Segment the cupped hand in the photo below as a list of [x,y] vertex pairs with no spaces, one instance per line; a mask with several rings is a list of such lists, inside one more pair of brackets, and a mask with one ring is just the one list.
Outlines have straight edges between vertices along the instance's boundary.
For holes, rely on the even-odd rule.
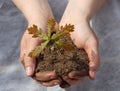
[[71,32],[71,38],[76,46],[79,48],[84,48],[88,55],[89,61],[89,76],[91,79],[95,79],[95,74],[98,68],[100,63],[98,49],[98,40],[95,34],[89,24],[89,23],[86,22],[85,24],[84,22],[78,25],[76,24],[75,26],[75,30],[72,34]]
[[[26,30],[24,34],[23,35],[21,42],[21,47],[20,58],[21,62],[23,65],[25,69],[27,76],[32,77],[34,75],[36,63],[36,59],[32,58],[28,56],[29,52],[35,48],[36,46],[41,44],[41,40],[37,38],[33,38],[32,35],[29,34],[27,30]],[[36,78],[35,80],[39,83],[45,86],[52,86],[56,85],[60,83],[60,80],[54,71],[49,71],[51,72],[45,72],[37,74],[36,73]],[[46,26],[47,19],[46,22],[45,22],[43,27],[42,28],[44,31]],[[43,24],[44,23],[38,25],[38,26],[40,25],[40,29],[41,27]]]
[[[66,24],[73,24],[75,28],[73,32],[71,32],[71,38],[73,42],[78,48],[82,48],[85,49],[86,53],[87,52],[89,60],[89,76],[91,79],[95,79],[95,75],[100,63],[98,49],[98,40],[95,34],[90,26],[89,22],[86,20],[78,18],[80,17],[75,17],[77,15],[75,15],[72,17],[63,17],[62,21],[60,22],[60,26],[64,26]],[[61,87],[65,88],[78,83],[81,82],[81,77],[79,77],[79,72],[75,72],[77,71],[73,72],[72,72],[68,74],[69,75],[63,78],[66,83],[67,84],[61,84]]]

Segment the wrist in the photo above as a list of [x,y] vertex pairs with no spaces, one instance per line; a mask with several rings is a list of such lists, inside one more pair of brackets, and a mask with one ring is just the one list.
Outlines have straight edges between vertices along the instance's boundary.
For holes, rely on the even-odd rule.
[[77,10],[83,18],[87,18],[85,19],[90,20],[100,8],[103,4],[104,4],[105,0],[69,0],[68,7],[69,7],[73,8],[71,9],[75,11]]
[[89,23],[90,19],[89,15],[81,12],[76,6],[72,4],[73,3],[69,1],[68,5],[67,6],[63,16],[61,20],[61,23],[72,23],[70,24],[75,23],[73,24],[80,22]]
[[29,24],[39,24],[39,22],[44,22],[46,20],[48,19],[46,18],[53,17],[52,11],[49,5],[48,0],[23,0],[25,1],[21,0],[12,0],[18,8],[19,8],[26,18],[26,20],[27,20]]
[[46,22],[49,18],[53,18],[54,17],[52,11],[50,10],[52,9],[48,7],[48,9],[46,6],[45,10],[39,9],[41,10],[35,10],[31,11],[28,13],[26,14],[28,15],[25,15],[28,22],[28,23],[32,24],[30,23],[38,23],[39,24],[41,22]]
[[81,19],[85,21],[89,21],[91,18],[90,11],[89,13],[88,9],[84,9],[84,7],[81,2],[81,0],[69,0],[69,2],[67,6],[66,11],[71,13],[76,16],[81,18]]
[[37,16],[33,17],[29,18],[31,19],[27,19],[28,23],[28,25],[33,25],[34,24],[38,26],[45,26],[47,22],[50,18],[55,18],[51,15],[47,15],[49,16],[42,15],[44,16],[35,17]]

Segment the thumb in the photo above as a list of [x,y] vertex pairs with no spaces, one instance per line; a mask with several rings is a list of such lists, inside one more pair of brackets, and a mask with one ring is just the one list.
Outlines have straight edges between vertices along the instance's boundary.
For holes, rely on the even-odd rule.
[[34,58],[29,57],[29,52],[33,50],[35,47],[41,43],[41,40],[37,39],[32,39],[29,44],[27,48],[28,48],[27,52],[24,58],[24,65],[27,76],[32,76],[34,74],[36,63],[36,59]]
[[27,76],[32,76],[34,73],[35,68],[36,64],[36,63],[35,59],[32,58],[27,55],[25,55],[24,60],[24,66]]
[[33,50],[36,46],[41,44],[41,40],[37,38],[32,38],[31,34],[30,36],[28,32],[29,31],[26,31],[23,36],[21,42],[21,43],[20,58],[21,62],[23,65],[25,69],[27,76],[33,76],[34,74],[36,63],[36,59],[34,58],[32,58],[28,56],[29,52]]
[[21,41],[20,54],[20,58],[21,62],[23,65],[26,72],[27,76],[32,76],[34,73],[35,63],[36,65],[35,60],[36,59],[33,59],[28,56],[27,49],[27,43],[25,37],[26,39],[25,32]]
[[95,75],[98,68],[100,64],[100,60],[97,46],[90,46],[86,49],[87,55],[88,53],[89,63],[89,75],[90,79],[94,80],[95,79]]

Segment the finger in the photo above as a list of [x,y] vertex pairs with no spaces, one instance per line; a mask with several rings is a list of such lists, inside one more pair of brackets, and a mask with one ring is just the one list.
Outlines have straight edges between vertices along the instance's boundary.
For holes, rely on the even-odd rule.
[[75,79],[77,78],[70,78],[66,76],[66,77],[63,78],[65,82],[66,81],[69,85],[74,85],[79,83],[81,80],[80,78]]
[[[24,65],[26,72],[27,76],[33,76],[35,70],[36,62],[35,58],[33,58],[29,57],[30,50],[31,52],[36,46],[40,44],[41,41],[37,39],[32,39],[34,38],[31,39],[27,41],[27,46],[26,44],[27,48],[26,47],[27,51],[24,58]],[[30,35],[29,37],[31,38]]]
[[49,81],[54,79],[58,79],[58,78],[57,74],[53,71],[47,72],[49,71],[45,72],[37,73],[35,75],[37,80],[41,81],[42,82]]
[[22,48],[20,48],[20,60],[23,65],[24,56],[25,54],[25,50]]
[[25,55],[24,60],[24,66],[27,76],[32,76],[34,73],[36,63],[35,59],[32,58],[27,56],[28,55]]
[[88,55],[89,61],[90,61],[89,64],[89,76],[91,79],[95,79],[95,74],[97,70],[98,69],[100,64],[100,60],[98,50],[96,47],[92,46],[93,47],[89,47],[86,51]]
[[84,76],[81,76],[80,72],[78,71],[73,71],[69,73],[68,76],[70,79],[77,80],[83,80],[84,78]]
[[92,54],[91,59],[91,61],[89,63],[89,74],[91,79],[95,79],[95,75],[98,68],[100,64],[99,55],[93,51],[91,51],[91,56]]
[[71,86],[73,84],[77,84],[83,81],[84,80],[84,76],[82,74],[82,77],[79,71],[74,71],[72,72],[71,72],[68,74],[69,78],[67,82],[71,83]]
[[26,51],[26,42],[24,38],[24,34],[21,40],[20,51],[20,60],[22,64],[25,63],[23,62]]
[[37,83],[41,84],[41,85],[49,87],[53,86],[58,85],[62,82],[61,81],[60,79],[55,80],[57,79],[49,81],[46,82],[43,82],[37,81]]

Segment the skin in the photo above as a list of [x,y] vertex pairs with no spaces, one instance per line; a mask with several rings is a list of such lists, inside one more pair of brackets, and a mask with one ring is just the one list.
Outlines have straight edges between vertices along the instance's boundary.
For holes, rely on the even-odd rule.
[[[22,12],[26,18],[28,22],[28,27],[33,25],[34,24],[43,29],[44,30],[46,30],[46,22],[49,20],[47,19],[54,18],[50,7],[48,3],[48,0],[24,0],[24,2],[21,0],[12,0],[15,4]],[[28,56],[29,52],[33,49],[42,42],[40,41],[42,40],[40,40],[36,38],[32,38],[32,37],[29,33],[28,35],[28,31],[26,30],[23,35],[22,39],[21,40],[21,45],[20,58],[21,62],[23,65],[25,69],[26,73],[27,76],[32,77],[34,73],[35,69],[36,60]],[[44,72],[46,73],[42,73],[38,75],[37,74],[37,79],[35,79],[37,82],[45,86],[53,86],[59,84],[61,81],[57,76],[55,72]],[[57,22],[56,25],[57,27]],[[48,31],[44,31],[46,32]]]
[[[75,44],[78,48],[84,48],[86,51],[88,55],[90,62],[89,66],[90,70],[89,72],[89,76],[91,79],[95,79],[95,74],[100,63],[98,49],[98,42],[97,38],[95,34],[90,26],[89,22],[92,17],[95,13],[100,7],[103,3],[104,0],[81,0],[69,0],[67,7],[59,25],[59,26],[64,25],[67,23],[69,24],[70,23],[75,25],[75,31],[71,33],[71,38]],[[48,0],[24,0],[24,2],[21,0],[12,0],[15,4],[22,12],[25,16],[28,22],[28,27],[34,24],[38,26],[44,30],[46,30],[46,23],[50,18],[54,18],[52,12],[48,3]],[[38,45],[41,43],[41,40],[34,38],[29,34],[28,35],[27,29],[23,35],[21,42],[21,46],[20,59],[25,69],[27,76],[33,77],[31,76],[34,74],[36,61],[35,59],[29,57],[28,54],[28,53]],[[40,73],[36,75],[37,79],[35,79],[37,82],[45,86],[51,86],[58,85],[58,84],[63,88],[65,88],[78,83],[82,80],[78,77],[79,73],[77,71],[69,73],[68,76],[62,78],[65,82],[65,84],[62,84],[62,80],[58,77],[54,71],[52,72],[48,72]],[[56,25],[57,26],[58,26],[57,22]]]
[[[69,0],[69,2],[62,18],[60,24],[60,26],[70,23],[74,25],[75,27],[74,33],[73,31],[71,34],[71,38],[76,46],[79,48],[84,48],[88,55],[90,61],[89,64],[89,75],[90,79],[94,80],[95,79],[95,75],[98,68],[100,64],[100,61],[98,49],[98,44],[99,46],[98,40],[93,30],[90,25],[90,20],[94,14],[95,14],[97,10],[98,11],[105,1],[106,0],[98,0],[100,1],[96,0]],[[68,76],[63,78],[67,83],[63,85],[60,86],[64,88],[71,86],[72,85],[79,84],[77,83],[81,82],[81,78],[78,76],[76,75],[79,75],[79,72],[72,72],[68,74]]]

